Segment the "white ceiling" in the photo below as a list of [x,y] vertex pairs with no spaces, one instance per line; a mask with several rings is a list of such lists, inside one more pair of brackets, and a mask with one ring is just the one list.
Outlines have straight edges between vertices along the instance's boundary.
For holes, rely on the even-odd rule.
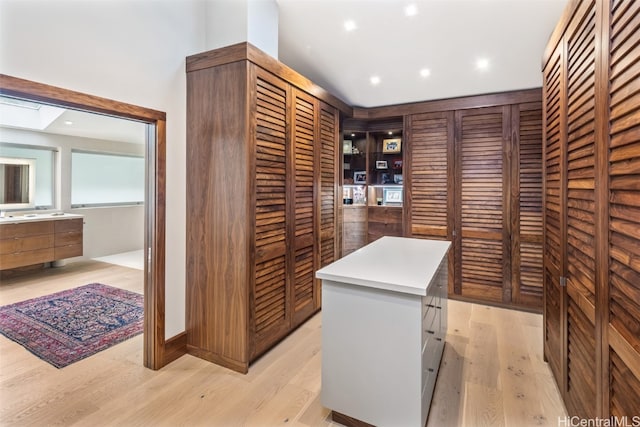
[[144,144],[146,140],[146,125],[140,122],[80,111],[61,108],[29,102],[25,103],[20,101],[16,104],[12,98],[0,97],[0,127],[17,128],[46,133],[75,136],[100,140],[124,142],[139,144]]
[[[541,62],[544,48],[566,5],[566,0],[279,0],[279,59],[283,62],[351,105],[369,107],[541,87]],[[475,61],[485,57],[491,62],[487,71],[477,71]],[[418,14],[409,17],[405,15],[405,8],[413,2]],[[349,33],[343,26],[345,20],[353,20],[358,27]],[[372,86],[369,80],[374,75],[381,77],[380,85]],[[422,68],[429,68],[431,75],[426,78],[419,76]]]
[[[369,107],[541,87],[541,58],[548,39],[568,0],[277,0],[279,7],[279,60],[351,105]],[[145,126],[141,123],[71,110],[66,110],[42,131],[52,133],[126,142],[145,143]],[[490,62],[489,70],[483,71],[476,70],[475,60],[486,57]],[[345,20],[353,20],[358,28],[348,33],[344,27]],[[414,4],[417,14],[406,17],[405,7]],[[371,85],[369,78],[378,75],[382,82],[376,86]],[[419,76],[422,68],[430,69],[430,76],[426,78]]]

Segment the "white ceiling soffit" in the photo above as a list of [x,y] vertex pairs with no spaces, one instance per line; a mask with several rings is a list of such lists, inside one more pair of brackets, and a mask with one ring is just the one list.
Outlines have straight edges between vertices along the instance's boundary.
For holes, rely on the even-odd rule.
[[144,144],[146,140],[146,125],[140,122],[80,111],[67,109],[4,97],[0,97],[0,126],[23,129],[53,134],[66,135],[110,141]]
[[115,141],[140,144],[144,144],[146,140],[146,125],[140,122],[91,113],[73,110],[67,110],[45,130],[50,133],[76,136],[111,141]]
[[60,108],[12,98],[0,97],[0,125],[4,126],[29,129],[34,130],[41,131],[45,129],[66,110]]
[[[279,59],[297,71],[352,105],[369,107],[541,87],[541,60],[545,46],[566,5],[566,0],[279,0]],[[345,28],[345,22],[350,20],[351,31]],[[378,77],[378,84],[371,84],[372,77]]]

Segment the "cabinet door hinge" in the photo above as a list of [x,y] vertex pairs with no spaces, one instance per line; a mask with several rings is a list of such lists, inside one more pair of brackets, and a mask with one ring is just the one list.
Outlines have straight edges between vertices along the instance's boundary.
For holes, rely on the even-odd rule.
[[566,287],[566,277],[562,276],[560,278],[560,286],[562,287]]

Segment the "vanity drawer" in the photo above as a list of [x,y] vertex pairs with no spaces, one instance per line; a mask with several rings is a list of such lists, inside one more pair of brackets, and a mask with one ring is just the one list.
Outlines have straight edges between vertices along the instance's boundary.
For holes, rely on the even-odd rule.
[[27,251],[7,254],[3,254],[0,260],[0,270],[8,269],[51,261],[54,257],[54,248],[50,248],[33,250],[34,251]]
[[46,234],[42,235],[38,235],[19,238],[5,239],[0,240],[0,254],[11,254],[42,249],[50,248],[54,246],[54,238],[53,234]]
[[22,238],[26,236],[49,234],[54,234],[54,226],[53,221],[32,221],[34,222],[13,223],[0,225],[0,239],[5,239]]

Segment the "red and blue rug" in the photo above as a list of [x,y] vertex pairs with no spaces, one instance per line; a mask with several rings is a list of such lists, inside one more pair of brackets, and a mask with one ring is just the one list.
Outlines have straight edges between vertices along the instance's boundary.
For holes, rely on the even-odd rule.
[[143,332],[143,296],[133,292],[97,283],[94,283],[50,295],[0,307],[0,333],[23,346],[37,356],[58,368],[62,368],[139,334]]

